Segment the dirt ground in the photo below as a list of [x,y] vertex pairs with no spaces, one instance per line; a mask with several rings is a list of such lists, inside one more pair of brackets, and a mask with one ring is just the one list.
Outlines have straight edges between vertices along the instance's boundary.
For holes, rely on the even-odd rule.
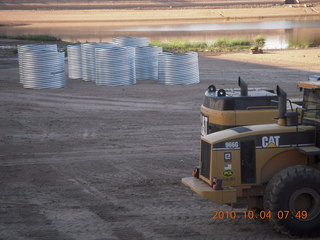
[[[300,96],[295,84],[314,72],[307,69],[300,69],[300,64],[294,63],[279,67],[246,61],[240,61],[227,55],[210,57],[199,57],[201,84],[185,86],[167,86],[157,84],[153,81],[139,81],[136,86],[108,87],[96,86],[94,83],[68,79],[68,86],[64,89],[31,90],[23,89],[19,83],[18,62],[1,59],[0,68],[0,239],[6,240],[31,239],[75,239],[79,240],[98,239],[234,239],[288,239],[274,231],[266,221],[244,220],[212,220],[212,210],[228,210],[228,206],[213,203],[195,194],[180,183],[182,177],[190,176],[194,166],[198,164],[200,127],[199,108],[203,100],[203,95],[208,85],[213,83],[219,88],[235,87],[239,75],[249,83],[249,87],[270,87],[275,89],[277,83],[288,91],[290,97]],[[315,70],[319,66],[314,63],[309,69]]]
[[225,60],[237,61],[247,63],[254,63],[264,65],[269,65],[277,67],[294,69],[309,72],[320,72],[320,48],[312,48],[308,49],[301,49],[279,50],[268,50],[264,51],[264,54],[248,54],[247,52],[227,53],[214,57]]
[[316,69],[313,71],[318,71],[320,62],[320,48],[310,48],[308,49],[298,49],[276,50],[265,50],[263,54],[249,54],[245,52],[226,53],[219,56],[220,59],[226,59],[247,62],[264,64],[278,66],[293,68],[298,69]]

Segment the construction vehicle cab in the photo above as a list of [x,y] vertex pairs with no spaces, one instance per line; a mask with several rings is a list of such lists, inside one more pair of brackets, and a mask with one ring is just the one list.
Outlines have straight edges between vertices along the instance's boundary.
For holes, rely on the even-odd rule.
[[298,85],[305,90],[304,91],[303,110],[303,119],[305,124],[313,124],[316,126],[318,126],[320,122],[320,81],[318,82],[313,82],[311,85],[311,82],[302,82]]
[[[264,88],[249,88],[246,82],[239,77],[238,84],[239,88],[227,89],[216,89],[215,85],[210,85],[205,93],[204,102],[201,106],[200,110],[201,114],[200,116],[201,120],[201,134],[202,136],[226,129],[241,126],[251,125],[272,123],[274,118],[278,117],[278,111],[277,96],[272,89]],[[287,105],[289,109],[291,106]]]
[[[201,149],[200,166],[196,168],[192,177],[183,178],[182,183],[190,188],[195,192],[214,202],[228,204],[235,208],[242,207],[261,209],[266,212],[270,213],[270,220],[279,231],[294,236],[320,236],[320,230],[320,118],[320,82],[315,81],[299,82],[299,87],[304,90],[304,94],[302,110],[302,123],[298,123],[298,111],[286,112],[286,92],[277,86],[277,95],[279,99],[279,115],[277,123],[236,127],[206,135],[201,137]],[[279,217],[279,212],[288,213],[286,217]],[[303,211],[304,218],[300,218]]]

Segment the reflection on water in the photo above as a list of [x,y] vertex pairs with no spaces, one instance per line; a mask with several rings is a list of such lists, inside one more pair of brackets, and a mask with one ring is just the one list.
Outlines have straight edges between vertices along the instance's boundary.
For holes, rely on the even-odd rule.
[[110,41],[116,36],[143,36],[159,40],[169,40],[174,39],[196,41],[213,41],[219,38],[242,38],[253,39],[258,35],[262,35],[266,38],[265,49],[284,49],[290,47],[305,46],[311,43],[320,43],[320,19],[316,19],[308,20],[304,19],[302,20],[268,21],[240,22],[204,23],[190,24],[166,24],[155,26],[141,26],[135,27],[121,26],[110,26],[110,23],[70,23],[66,24],[54,23],[39,24],[18,26],[4,26],[0,27],[0,34],[12,35],[35,34],[45,34],[55,36],[67,41],[95,42]]
[[264,49],[287,49],[289,46],[288,40],[287,40],[286,36],[280,35],[276,35],[272,36],[268,35],[267,37],[266,35]]
[[179,25],[175,25],[153,26],[142,26],[136,27],[120,28],[119,31],[180,31],[217,31],[221,30],[225,31],[232,30],[254,30],[258,29],[263,30],[289,29],[302,28],[315,28],[320,27],[320,20],[303,20],[305,21],[297,20],[284,20],[282,21],[274,21],[252,22],[234,22],[212,23],[197,24]]

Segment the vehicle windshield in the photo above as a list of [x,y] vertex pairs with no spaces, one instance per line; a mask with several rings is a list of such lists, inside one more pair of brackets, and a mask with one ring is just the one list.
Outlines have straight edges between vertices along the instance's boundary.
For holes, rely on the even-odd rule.
[[320,120],[320,89],[304,89],[304,107],[306,110],[304,113],[304,118]]

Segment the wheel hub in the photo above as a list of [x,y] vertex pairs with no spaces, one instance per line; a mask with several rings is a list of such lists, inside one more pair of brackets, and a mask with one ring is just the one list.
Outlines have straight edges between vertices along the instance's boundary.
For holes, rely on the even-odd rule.
[[307,217],[306,219],[298,218],[297,219],[301,221],[310,221],[314,219],[319,216],[320,212],[320,197],[319,193],[314,190],[310,188],[303,188],[296,190],[291,196],[289,200],[289,209],[291,213],[295,216],[300,211],[307,211]]

